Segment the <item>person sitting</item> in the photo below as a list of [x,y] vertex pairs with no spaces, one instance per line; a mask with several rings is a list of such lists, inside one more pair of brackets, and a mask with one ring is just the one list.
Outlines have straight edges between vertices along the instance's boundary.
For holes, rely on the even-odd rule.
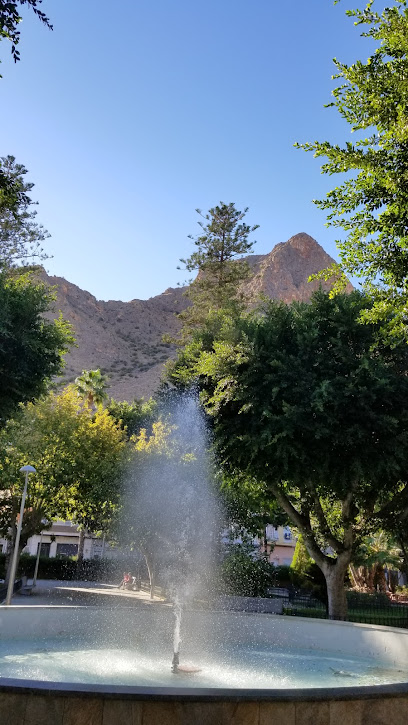
[[124,572],[122,580],[118,588],[121,589],[121,588],[126,589],[129,584],[131,581],[131,574],[129,573]]

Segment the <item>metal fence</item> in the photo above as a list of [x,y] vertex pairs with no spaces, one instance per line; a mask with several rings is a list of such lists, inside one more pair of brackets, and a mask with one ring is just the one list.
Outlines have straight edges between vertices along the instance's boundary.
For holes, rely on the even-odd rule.
[[[347,620],[351,622],[373,624],[404,628],[408,628],[408,604],[391,601],[385,594],[362,594],[348,591],[347,595],[348,605],[348,613]],[[278,589],[270,592],[269,596],[280,598],[282,605],[282,614],[288,616],[296,616],[322,618],[328,619],[327,605],[310,593],[287,589]]]

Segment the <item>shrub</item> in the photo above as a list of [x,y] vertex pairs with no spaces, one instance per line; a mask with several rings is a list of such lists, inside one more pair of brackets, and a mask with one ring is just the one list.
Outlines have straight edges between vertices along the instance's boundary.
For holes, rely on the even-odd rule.
[[367,593],[355,591],[347,591],[347,601],[349,609],[355,609],[373,606],[378,607],[391,607],[391,602],[385,593],[377,592],[379,593]]
[[[86,581],[100,581],[119,584],[124,571],[136,572],[140,565],[140,560],[136,556],[117,559],[98,559],[84,560],[82,565],[80,579]],[[78,570],[76,557],[40,557],[38,575],[39,579],[73,580],[78,579]],[[25,554],[21,554],[17,575],[32,578],[34,573],[36,557]],[[6,558],[5,554],[0,554],[0,578],[5,579],[5,564]],[[147,579],[147,573],[142,576]]]
[[266,596],[269,588],[274,585],[275,567],[267,561],[265,557],[257,557],[255,558],[243,550],[236,546],[236,550],[229,554],[224,560],[221,566],[221,585],[224,593],[228,594],[253,597],[258,596]]
[[273,586],[278,587],[287,587],[292,584],[291,571],[291,567],[288,565],[273,565]]

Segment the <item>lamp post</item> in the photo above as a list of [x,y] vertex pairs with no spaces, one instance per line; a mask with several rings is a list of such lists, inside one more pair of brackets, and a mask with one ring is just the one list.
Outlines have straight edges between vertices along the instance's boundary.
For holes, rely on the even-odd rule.
[[28,477],[30,473],[36,473],[36,469],[30,465],[21,467],[20,472],[25,474],[25,483],[21,501],[20,512],[13,552],[10,575],[5,603],[6,605],[10,605],[12,596],[13,594],[18,555],[19,544],[22,526],[23,517],[28,484]]

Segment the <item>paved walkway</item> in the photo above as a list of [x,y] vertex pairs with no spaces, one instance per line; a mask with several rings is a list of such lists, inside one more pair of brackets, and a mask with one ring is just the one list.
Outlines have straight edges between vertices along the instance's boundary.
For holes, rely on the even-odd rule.
[[37,580],[37,584],[30,595],[15,594],[12,599],[12,604],[19,605],[56,605],[81,606],[86,605],[109,606],[120,606],[127,607],[135,605],[167,605],[166,601],[158,596],[150,601],[150,594],[144,590],[136,591],[130,591],[119,589],[116,585],[92,582],[77,581]]

